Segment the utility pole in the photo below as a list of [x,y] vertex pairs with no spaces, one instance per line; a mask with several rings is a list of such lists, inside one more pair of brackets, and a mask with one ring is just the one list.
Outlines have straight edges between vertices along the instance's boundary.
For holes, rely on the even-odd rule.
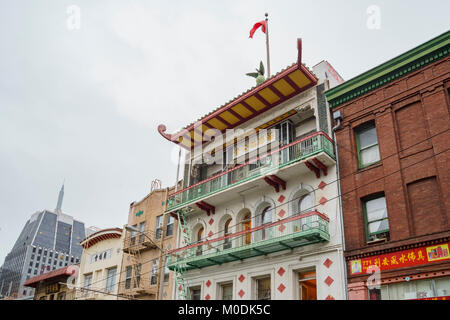
[[266,42],[267,60],[267,79],[270,78],[270,64],[269,47],[269,36],[268,19],[268,13],[265,13],[265,19],[266,25],[265,23]]
[[[166,230],[167,214],[163,214],[163,220],[162,233],[160,239],[160,252],[158,262],[157,288],[156,299],[156,300],[160,300],[161,298],[163,281],[161,281],[161,275],[164,274],[165,268],[165,255],[163,255],[164,248],[164,244],[163,243],[165,238]],[[164,213],[167,209],[167,203],[168,197],[169,187],[166,187],[166,190],[164,200]],[[177,180],[178,178],[178,172],[177,174]]]

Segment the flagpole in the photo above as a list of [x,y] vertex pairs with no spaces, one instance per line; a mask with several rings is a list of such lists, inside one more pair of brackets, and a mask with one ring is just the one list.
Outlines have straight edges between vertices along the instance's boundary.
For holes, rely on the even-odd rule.
[[268,13],[265,13],[265,17],[266,27],[265,25],[266,31],[266,41],[267,59],[267,78],[271,77],[270,76],[270,64],[269,47],[269,37],[268,20]]

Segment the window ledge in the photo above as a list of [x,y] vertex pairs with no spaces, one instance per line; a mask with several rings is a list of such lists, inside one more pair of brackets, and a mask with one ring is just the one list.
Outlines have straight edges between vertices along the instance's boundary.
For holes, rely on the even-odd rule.
[[384,239],[380,239],[369,241],[366,242],[367,245],[373,245],[382,243],[387,242],[388,242],[388,239],[386,238],[382,238]]
[[364,172],[364,171],[372,169],[377,167],[382,166],[382,162],[381,160],[377,162],[376,162],[360,168],[361,167],[358,167],[357,172],[357,173]]

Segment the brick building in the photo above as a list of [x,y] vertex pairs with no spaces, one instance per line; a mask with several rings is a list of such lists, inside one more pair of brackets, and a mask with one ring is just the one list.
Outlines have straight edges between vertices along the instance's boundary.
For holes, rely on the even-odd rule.
[[168,268],[166,262],[166,255],[160,250],[170,250],[176,247],[177,231],[177,222],[173,217],[163,215],[165,209],[168,196],[174,191],[175,187],[167,188],[162,188],[159,180],[155,180],[152,184],[151,192],[141,200],[131,203],[128,218],[128,222],[124,229],[125,233],[123,248],[123,256],[118,293],[123,298],[143,300],[171,300],[173,284],[173,274]]
[[[418,299],[450,296],[450,257],[449,252],[450,230],[450,176],[449,172],[450,154],[449,148],[450,134],[449,102],[450,74],[450,31],[439,36],[344,83],[325,92],[338,127],[336,131],[340,175],[345,238],[345,255],[348,267],[348,287],[349,299]],[[375,289],[368,280],[370,273],[378,267],[381,271],[381,286]]]

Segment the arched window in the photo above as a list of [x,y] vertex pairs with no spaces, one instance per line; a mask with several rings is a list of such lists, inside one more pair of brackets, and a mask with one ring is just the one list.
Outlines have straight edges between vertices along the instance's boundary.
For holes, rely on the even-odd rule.
[[[263,210],[261,214],[261,225],[264,225],[268,224],[272,222],[272,213],[271,206],[266,206]],[[262,240],[265,240],[269,235],[269,230],[265,228],[263,229],[262,230]]]
[[[197,232],[197,243],[201,242],[202,241],[202,237],[204,229],[202,225],[199,230]],[[202,253],[202,246],[198,246],[196,250],[196,255],[201,255]]]
[[298,213],[303,213],[311,211],[315,210],[314,209],[313,197],[312,195],[308,193],[308,194],[301,196],[298,202]]
[[[251,215],[250,212],[246,213],[242,220],[241,225],[242,223],[242,229],[243,231],[252,229],[251,228]],[[251,232],[249,232],[244,235],[244,245],[252,244],[251,243]]]
[[[232,219],[233,218],[230,218],[225,222],[224,227],[224,236],[228,235],[230,232],[230,226]],[[224,244],[223,248],[226,249],[231,248],[232,246],[231,238],[227,238],[224,240]]]

